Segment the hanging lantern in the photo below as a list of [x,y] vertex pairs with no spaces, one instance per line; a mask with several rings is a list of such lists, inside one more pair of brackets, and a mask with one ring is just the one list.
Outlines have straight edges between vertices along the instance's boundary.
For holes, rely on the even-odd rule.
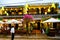
[[5,10],[5,13],[8,17],[8,14]]
[[4,6],[3,5],[1,10],[4,10]]
[[0,8],[0,15],[2,15],[2,10]]
[[56,8],[55,5],[54,0],[52,0],[53,2],[51,7]]
[[56,8],[55,3],[53,2],[51,7]]
[[28,8],[28,4],[25,5],[24,13],[27,14]]
[[50,6],[48,9],[48,12],[50,12]]

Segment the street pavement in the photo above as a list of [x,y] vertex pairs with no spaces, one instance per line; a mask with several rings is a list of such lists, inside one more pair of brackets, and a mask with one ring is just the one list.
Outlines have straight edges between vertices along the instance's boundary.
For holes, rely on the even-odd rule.
[[[23,38],[25,39],[21,38],[15,39],[17,38],[13,39],[16,40],[60,40],[60,39],[36,39],[38,38],[34,39],[28,39],[30,38],[27,39]],[[11,40],[11,38],[0,38],[0,40]]]
[[[15,36],[14,40],[60,40],[60,38],[48,37],[47,35],[41,34],[43,35],[15,35]],[[11,35],[8,36],[0,37],[0,40],[11,40]]]

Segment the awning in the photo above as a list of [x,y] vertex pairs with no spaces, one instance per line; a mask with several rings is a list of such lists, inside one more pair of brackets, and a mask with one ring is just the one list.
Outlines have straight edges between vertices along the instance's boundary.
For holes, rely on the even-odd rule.
[[45,21],[43,21],[43,23],[48,22],[60,22],[60,20],[53,18],[51,18]]
[[4,24],[4,22],[2,21],[0,21],[0,24]]

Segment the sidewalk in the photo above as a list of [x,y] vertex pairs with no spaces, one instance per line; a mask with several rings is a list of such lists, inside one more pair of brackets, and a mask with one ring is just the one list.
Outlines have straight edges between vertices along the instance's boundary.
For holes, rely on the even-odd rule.
[[60,39],[60,35],[55,34],[57,35],[53,36],[53,35],[48,36],[48,38]]
[[[45,35],[42,34],[38,34],[40,35],[15,35],[15,38],[24,38],[22,39],[26,38],[24,39],[30,38],[28,39],[33,39],[36,38],[34,39],[39,38],[37,39],[41,38],[39,39],[43,38],[47,38],[47,35],[43,34]],[[0,38],[11,38],[11,35],[6,36],[2,36],[1,34]]]
[[[15,35],[15,39],[19,39],[17,38],[24,39],[60,39],[60,36],[51,37],[44,34],[39,34],[41,35]],[[0,36],[0,38],[11,38],[11,35],[7,36]]]
[[[19,38],[23,39],[21,38],[26,39],[43,39],[41,38],[45,39],[48,37],[45,35],[21,35],[23,36],[19,35],[15,35],[15,38]],[[11,38],[11,34],[10,36],[6,36],[6,38]]]

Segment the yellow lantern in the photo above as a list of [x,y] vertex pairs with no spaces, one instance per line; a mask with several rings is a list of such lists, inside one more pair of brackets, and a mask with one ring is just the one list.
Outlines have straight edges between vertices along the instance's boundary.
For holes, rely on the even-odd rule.
[[24,13],[27,14],[28,8],[28,4],[26,4],[24,9]]
[[2,10],[0,10],[0,15],[2,15]]
[[8,14],[5,10],[5,13],[8,17]]
[[56,8],[55,5],[54,0],[53,1],[52,6],[50,6]]
[[50,12],[50,6],[48,9],[48,12]]
[[54,3],[52,3],[52,6],[50,6],[56,8]]
[[4,10],[4,6],[3,5],[1,10]]

